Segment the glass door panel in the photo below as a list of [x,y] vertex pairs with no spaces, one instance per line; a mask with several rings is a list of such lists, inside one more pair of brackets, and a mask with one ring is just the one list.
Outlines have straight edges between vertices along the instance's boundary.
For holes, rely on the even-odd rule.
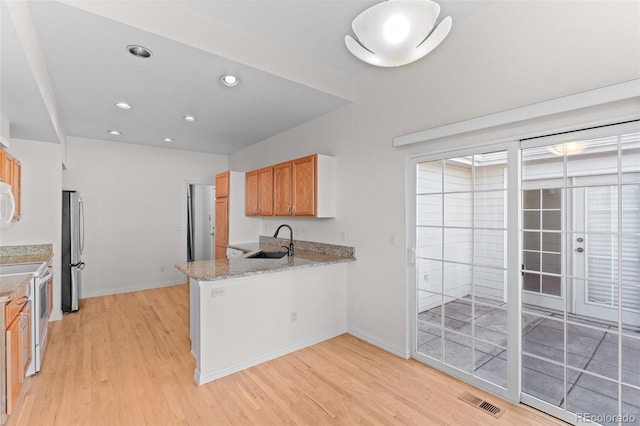
[[417,256],[416,281],[416,335],[415,357],[429,363],[443,366],[503,389],[508,387],[506,257],[506,237],[507,187],[506,182],[507,152],[502,151],[416,163],[416,252]]
[[522,324],[522,393],[530,397],[525,400],[546,412],[549,405],[565,413],[602,415],[611,417],[638,414],[640,404],[640,339],[640,187],[637,183],[640,170],[640,159],[640,134],[628,134],[522,149]]

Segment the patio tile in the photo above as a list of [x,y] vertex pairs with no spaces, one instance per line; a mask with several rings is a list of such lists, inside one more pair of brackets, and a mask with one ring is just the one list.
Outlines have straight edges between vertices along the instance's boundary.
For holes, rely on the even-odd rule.
[[507,386],[507,361],[498,357],[493,357],[492,359],[478,367],[477,366],[474,374],[479,377],[489,381],[490,382],[506,388]]
[[640,423],[640,391],[623,385],[622,390],[622,415],[633,415],[638,423]]
[[618,355],[618,344],[609,343],[604,341],[598,346],[597,351],[593,354],[593,358],[598,361],[617,365]]
[[[591,375],[587,373],[582,373],[572,390],[569,392],[570,396],[572,392],[579,388],[585,390],[584,395],[588,395],[591,393],[617,401],[618,393],[618,388],[617,383]],[[602,411],[604,406],[609,406],[609,402],[607,402],[602,405],[594,405],[594,410],[597,408],[601,411],[585,411],[595,414],[600,414],[604,413],[613,414],[617,414],[617,402],[613,411]],[[581,408],[584,410],[588,409],[588,404]],[[592,397],[590,395],[587,400],[590,401]],[[574,402],[579,400],[574,398]],[[573,411],[577,413],[579,411]]]
[[536,366],[533,368],[523,367],[522,376],[522,388],[523,392],[547,402],[555,406],[563,407],[564,398],[564,384],[563,375],[555,376],[546,372],[553,372],[555,365],[525,356],[523,358],[523,364]]
[[[525,356],[522,361],[523,370],[525,368],[530,370],[534,370],[547,375],[563,380],[564,374],[564,368],[555,364],[544,361],[537,358]],[[567,382],[569,385],[574,384],[577,379],[580,375],[580,372],[569,368],[567,370]]]
[[508,329],[508,324],[507,311],[500,309],[493,309],[478,317],[475,322],[476,325],[481,326],[498,331],[503,333],[507,333]]
[[[569,393],[567,400],[567,409],[574,413],[600,415],[607,415],[616,416],[618,413],[617,390],[615,394],[604,394],[601,392],[596,392],[591,389],[579,386],[575,386]],[[617,425],[617,422],[609,423],[606,422],[602,424],[606,424]]]
[[418,331],[418,345],[422,345],[423,344],[431,341],[440,337],[440,335],[429,331],[419,330]]

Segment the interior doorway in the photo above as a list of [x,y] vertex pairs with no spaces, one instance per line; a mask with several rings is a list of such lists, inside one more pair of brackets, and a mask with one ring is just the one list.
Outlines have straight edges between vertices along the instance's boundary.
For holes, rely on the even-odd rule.
[[188,184],[187,189],[187,261],[209,260],[214,258],[215,222],[215,210],[213,206],[215,199],[215,186],[207,184]]

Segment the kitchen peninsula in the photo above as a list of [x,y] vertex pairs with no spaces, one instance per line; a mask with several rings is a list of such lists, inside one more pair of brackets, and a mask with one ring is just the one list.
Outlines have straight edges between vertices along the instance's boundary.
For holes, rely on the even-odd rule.
[[[196,360],[195,383],[202,384],[339,335],[347,331],[346,310],[347,263],[355,261],[354,247],[349,247],[301,241],[295,241],[295,254],[277,259],[251,258],[255,251],[241,257],[182,263],[175,266],[189,277],[191,351]],[[281,251],[288,240],[261,236],[258,251]]]

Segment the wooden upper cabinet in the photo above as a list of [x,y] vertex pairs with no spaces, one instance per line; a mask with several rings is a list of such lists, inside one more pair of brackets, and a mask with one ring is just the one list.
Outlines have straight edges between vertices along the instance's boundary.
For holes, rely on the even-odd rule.
[[245,216],[273,216],[273,176],[274,171],[273,167],[268,167],[245,173]]
[[11,185],[13,194],[15,199],[15,213],[13,219],[15,221],[20,219],[21,211],[21,162],[16,159],[4,150],[0,149],[0,181],[4,182]]
[[292,201],[292,193],[291,189],[292,181],[292,162],[286,162],[274,166],[274,190],[273,194],[274,214],[276,216],[286,216],[291,214],[293,206]]
[[258,215],[263,216],[273,216],[273,193],[274,171],[273,167],[267,167],[262,169],[258,170]]
[[12,177],[12,169],[13,157],[7,152],[3,150],[0,150],[0,181],[10,184]]
[[317,192],[316,177],[317,173],[316,166],[316,155],[292,161],[292,172],[291,187],[292,209],[291,214],[295,216],[316,216],[316,198]]
[[229,180],[230,172],[229,171],[216,175],[215,180],[215,198],[228,197],[229,195],[229,184],[230,186]]
[[248,172],[245,175],[245,216],[258,216],[258,170],[254,171]]
[[246,216],[300,216],[323,217],[335,217],[335,157],[317,154],[278,164],[274,166],[246,173],[245,187],[246,205]]
[[21,214],[21,162],[15,159],[14,158],[12,166],[12,177],[11,181],[12,189],[15,201],[15,212],[13,220],[20,220]]

